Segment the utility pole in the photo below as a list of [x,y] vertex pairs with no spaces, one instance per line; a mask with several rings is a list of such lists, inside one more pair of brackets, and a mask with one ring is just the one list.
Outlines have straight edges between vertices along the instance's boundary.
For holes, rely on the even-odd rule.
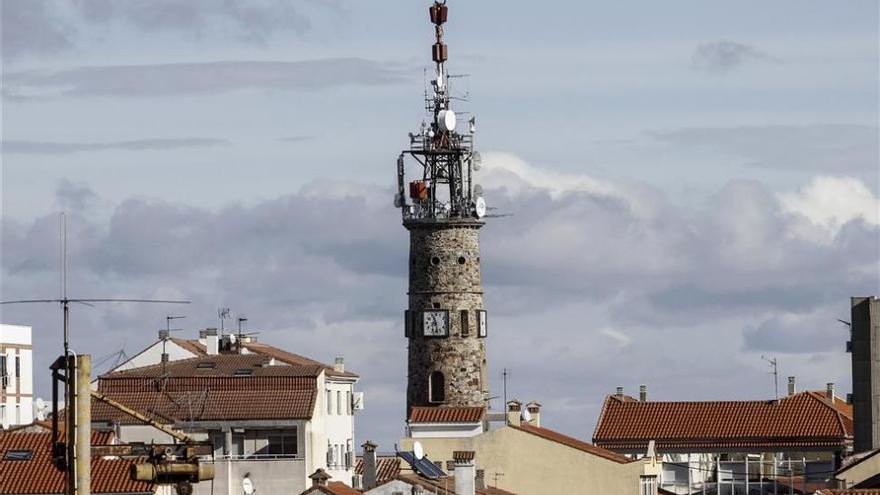
[[53,448],[53,456],[57,453],[63,460],[63,465],[66,472],[66,494],[71,495],[90,495],[91,403],[90,383],[91,365],[91,355],[75,356],[70,347],[69,314],[70,303],[77,303],[92,307],[94,303],[146,303],[189,304],[189,301],[153,300],[147,299],[91,298],[69,298],[67,288],[67,227],[66,216],[63,212],[60,216],[60,233],[61,297],[57,299],[42,299],[2,301],[0,305],[35,303],[60,303],[62,309],[63,331],[63,354],[53,366],[53,382],[60,377],[60,369],[64,368],[65,399],[64,397],[65,431],[66,440],[62,451],[59,443],[58,418],[59,412],[56,394],[57,382],[53,383],[53,430],[52,434]]

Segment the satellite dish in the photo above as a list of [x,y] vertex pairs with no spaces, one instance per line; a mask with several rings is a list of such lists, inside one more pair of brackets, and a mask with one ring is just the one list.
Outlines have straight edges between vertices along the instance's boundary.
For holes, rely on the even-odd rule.
[[477,218],[481,218],[485,216],[487,211],[487,207],[484,198],[481,196],[476,198],[475,205],[475,213]]
[[481,167],[482,159],[481,155],[478,151],[474,151],[471,156],[471,160],[474,172],[475,171],[479,171]]
[[442,130],[449,132],[454,131],[456,126],[456,117],[455,113],[451,110],[441,110],[437,115],[437,123]]
[[242,481],[242,486],[243,492],[247,495],[252,495],[255,491],[253,483],[249,477],[245,476]]
[[236,338],[235,334],[229,334],[229,342],[234,345],[236,342]]
[[532,420],[531,415],[528,410],[529,409],[523,409],[521,413],[521,419],[522,421],[527,423],[531,421]]
[[35,402],[36,415],[38,420],[46,420],[46,413],[48,408],[44,400],[38,397],[34,402]]
[[423,459],[425,455],[424,450],[422,445],[419,441],[415,441],[413,445],[413,451],[414,455],[417,460],[421,460]]

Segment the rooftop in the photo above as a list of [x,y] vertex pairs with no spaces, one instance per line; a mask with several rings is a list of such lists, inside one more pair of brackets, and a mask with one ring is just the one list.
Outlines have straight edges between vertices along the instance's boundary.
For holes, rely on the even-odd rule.
[[851,442],[853,429],[851,410],[837,399],[832,402],[823,393],[803,392],[777,400],[680,402],[639,401],[627,396],[610,395],[606,399],[595,429],[593,440],[596,445],[615,450],[646,450],[649,440],[655,440],[658,449],[749,448],[842,448]]
[[485,408],[481,407],[458,407],[441,406],[437,407],[413,407],[410,414],[409,423],[476,423],[482,421],[485,415]]
[[[51,433],[47,431],[41,432],[28,432],[21,430],[0,433],[0,494],[7,495],[48,494],[65,493],[65,473],[59,470],[52,464],[51,453]],[[121,493],[154,494],[153,488],[149,483],[133,481],[129,479],[129,470],[134,461],[128,460],[111,460],[98,457],[92,457],[92,493],[101,493],[110,494]],[[92,432],[92,444],[108,444],[113,437],[109,432]],[[30,452],[30,454],[16,456],[14,452]],[[8,460],[16,457],[21,460]],[[7,455],[11,450],[14,454]]]

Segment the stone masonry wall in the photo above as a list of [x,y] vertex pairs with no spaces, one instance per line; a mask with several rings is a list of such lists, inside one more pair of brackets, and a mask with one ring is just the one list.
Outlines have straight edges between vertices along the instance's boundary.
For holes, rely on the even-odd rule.
[[[445,375],[445,404],[456,406],[484,406],[488,388],[486,368],[485,339],[477,336],[477,310],[484,310],[480,272],[479,229],[483,222],[471,221],[456,222],[410,223],[405,224],[410,231],[409,300],[412,334],[409,340],[407,410],[412,406],[437,405],[429,403],[428,383],[431,372],[439,370]],[[442,338],[425,338],[421,332],[421,310],[442,309],[449,311],[449,336]],[[466,312],[467,335],[463,336],[462,310]]]

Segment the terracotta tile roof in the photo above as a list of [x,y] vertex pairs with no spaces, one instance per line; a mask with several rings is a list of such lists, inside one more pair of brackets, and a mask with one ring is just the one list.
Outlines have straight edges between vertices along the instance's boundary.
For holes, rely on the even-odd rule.
[[[6,432],[0,434],[0,495],[14,494],[18,495],[37,494],[65,493],[65,473],[55,468],[51,461],[51,433],[38,433]],[[152,494],[154,491],[151,484],[129,480],[129,470],[134,460],[110,460],[95,456],[92,460],[92,493],[135,494]],[[33,455],[30,460],[4,461],[5,455],[8,450],[33,450]],[[93,443],[107,443],[112,435],[107,432],[92,432]]]
[[509,427],[532,434],[553,442],[562,444],[575,449],[605,458],[612,461],[623,464],[632,462],[632,460],[620,454],[557,432],[546,428],[529,425],[523,425],[517,426],[511,425]]
[[[400,459],[396,456],[377,456],[377,483],[382,484],[396,477],[400,474]],[[363,475],[364,471],[363,461],[363,457],[358,457],[354,472],[358,475]]]
[[[270,419],[308,419],[312,417],[318,390],[313,388],[295,390],[282,389],[268,390],[212,390],[171,392],[151,391],[107,393],[109,397],[158,421],[168,424],[196,421]],[[93,401],[92,420],[96,422],[112,422],[122,424],[141,424],[138,420],[102,402]]]
[[[403,474],[394,478],[412,485],[419,485],[431,489],[431,491],[439,491],[435,489],[438,489],[444,494],[443,490],[447,490],[451,494],[454,490],[454,477],[451,476],[435,480],[422,477],[416,474]],[[475,493],[479,495],[516,495],[515,493],[500,489],[491,487],[487,487],[483,489],[476,489]]]
[[198,356],[207,355],[207,350],[205,345],[200,343],[198,340],[193,340],[177,338],[172,337],[168,339],[177,345]]
[[593,442],[599,446],[616,450],[644,450],[650,440],[656,440],[658,449],[689,449],[693,450],[723,448],[786,448],[813,447],[844,448],[852,439],[852,418],[842,413],[840,407],[825,399],[823,394],[804,392],[775,401],[663,402],[652,401],[644,402],[625,400],[613,395],[606,398],[594,433]]
[[191,377],[223,377],[302,376],[317,377],[323,369],[320,365],[288,365],[284,364],[270,365],[271,357],[255,354],[221,354],[210,356],[202,356],[181,360],[118,371],[101,376],[100,380],[127,378],[147,378],[166,377],[170,378]]
[[288,364],[298,366],[319,366],[323,368],[328,376],[332,376],[356,378],[359,376],[349,371],[341,372],[335,371],[333,366],[296,354],[275,347],[264,343],[252,342],[241,344],[248,351],[270,357]]
[[485,413],[485,408],[481,407],[456,407],[441,406],[437,407],[413,407],[409,419],[409,423],[475,423],[483,420]]

